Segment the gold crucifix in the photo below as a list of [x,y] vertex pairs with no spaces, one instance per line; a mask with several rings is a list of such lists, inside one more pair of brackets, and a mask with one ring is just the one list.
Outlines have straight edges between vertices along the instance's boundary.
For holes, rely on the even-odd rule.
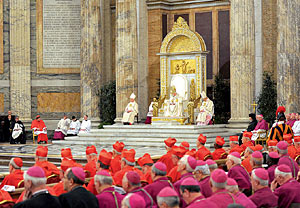
[[256,106],[259,104],[256,104],[255,99],[253,103],[253,104],[250,105],[254,107],[253,108],[254,113],[256,113]]

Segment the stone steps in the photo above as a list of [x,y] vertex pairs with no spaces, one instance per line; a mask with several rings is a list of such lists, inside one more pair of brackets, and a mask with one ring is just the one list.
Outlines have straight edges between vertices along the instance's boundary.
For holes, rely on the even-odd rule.
[[191,148],[196,148],[196,141],[200,133],[201,133],[207,137],[207,141],[206,146],[212,150],[213,150],[213,146],[216,136],[221,136],[225,138],[226,144],[225,146],[228,146],[229,136],[236,134],[230,130],[226,128],[226,125],[199,126],[187,125],[170,126],[166,125],[140,125],[125,126],[121,125],[114,125],[104,126],[104,129],[94,129],[89,133],[85,134],[81,134],[76,137],[66,137],[65,140],[54,140],[53,143],[56,144],[60,144],[64,145],[68,144],[89,145],[111,145],[115,143],[115,141],[120,141],[124,142],[126,146],[134,147],[142,147],[144,146],[149,147],[160,148],[164,149],[164,140],[169,137],[173,137],[177,139],[178,146],[182,141],[186,141],[190,143]]

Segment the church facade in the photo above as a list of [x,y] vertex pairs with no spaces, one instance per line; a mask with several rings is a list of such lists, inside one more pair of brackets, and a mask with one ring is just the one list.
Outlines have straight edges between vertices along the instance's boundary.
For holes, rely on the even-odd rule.
[[137,96],[140,120],[146,118],[148,107],[153,98],[157,96],[160,86],[160,59],[159,54],[162,42],[180,16],[184,19],[191,30],[199,33],[205,42],[208,53],[206,57],[206,94],[211,95],[215,76],[220,73],[225,79],[230,80],[231,96],[231,123],[247,122],[249,113],[254,109],[251,105],[261,91],[263,72],[271,72],[277,82],[278,104],[286,106],[288,112],[295,112],[300,110],[300,43],[299,39],[300,4],[298,0],[159,0],[73,0],[69,1],[59,0],[2,0],[0,5],[0,111],[3,115],[10,109],[24,121],[29,121],[39,114],[44,120],[56,120],[65,114],[81,117],[86,113],[92,120],[99,121],[99,93],[101,86],[111,81],[116,80],[116,121],[120,121],[125,107],[129,101],[130,94],[134,92]]

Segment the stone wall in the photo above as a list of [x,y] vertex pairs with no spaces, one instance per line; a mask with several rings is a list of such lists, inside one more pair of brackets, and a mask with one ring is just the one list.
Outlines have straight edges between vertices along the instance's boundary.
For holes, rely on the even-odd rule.
[[10,108],[10,100],[9,89],[10,91],[9,84],[9,70],[10,66],[9,57],[10,49],[9,42],[10,38],[9,25],[10,24],[9,17],[9,0],[4,0],[2,1],[3,5],[3,60],[4,58],[3,65],[3,72],[0,76],[0,93],[2,94],[3,100],[3,112],[0,112],[0,114],[5,114]]
[[[80,73],[74,74],[45,74],[37,73],[37,52],[36,19],[36,13],[37,15],[36,6],[36,0],[31,0],[30,10],[31,14],[30,26],[31,30],[31,49],[30,53],[31,59],[31,69],[32,91],[32,118],[34,118],[36,114],[40,114],[45,119],[57,119],[62,117],[64,112],[38,112],[38,104],[37,95],[40,93],[68,93],[73,92],[80,93]],[[76,112],[72,111],[70,112],[65,112],[70,116],[75,115],[80,118],[80,111]],[[63,105],[67,102],[72,102],[72,100],[63,100],[63,98],[60,102],[56,101],[58,105]]]

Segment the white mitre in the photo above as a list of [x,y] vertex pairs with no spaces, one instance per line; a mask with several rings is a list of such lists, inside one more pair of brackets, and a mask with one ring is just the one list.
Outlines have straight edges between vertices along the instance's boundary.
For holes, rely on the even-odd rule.
[[206,93],[203,91],[201,92],[201,96],[203,99],[207,97]]
[[136,97],[134,93],[133,92],[130,96],[130,99],[135,99]]

